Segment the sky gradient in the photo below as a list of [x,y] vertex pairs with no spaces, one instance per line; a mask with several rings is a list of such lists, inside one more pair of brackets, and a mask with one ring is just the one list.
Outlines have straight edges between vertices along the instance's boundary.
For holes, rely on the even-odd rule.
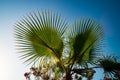
[[[14,34],[13,27],[14,29],[14,24],[19,20],[25,15],[26,15],[30,12],[31,12],[39,10],[50,10],[53,12],[57,12],[67,19],[69,24],[72,24],[72,21],[82,18],[92,18],[102,25],[105,31],[105,45],[106,45],[105,49],[108,53],[106,54],[110,54],[120,56],[120,49],[119,51],[120,45],[120,0],[0,0],[0,80],[25,80],[25,78],[23,76],[24,72],[29,71],[29,67],[22,63],[23,61],[18,59],[19,54],[16,54],[16,52],[14,48],[15,43],[14,42],[14,37],[13,32]],[[96,73],[99,74],[95,77],[98,79],[92,79],[95,80],[100,80],[102,75],[98,75],[103,73]],[[97,71],[100,72],[100,71],[101,70]]]

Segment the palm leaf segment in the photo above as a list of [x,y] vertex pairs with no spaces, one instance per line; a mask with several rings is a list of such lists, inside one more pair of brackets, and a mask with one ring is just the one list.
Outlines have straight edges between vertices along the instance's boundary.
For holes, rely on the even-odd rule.
[[23,53],[23,52],[26,53],[21,56],[24,60],[25,57],[26,61],[24,62],[30,62],[30,63],[35,61],[39,61],[40,57],[43,56],[53,56],[57,59],[61,59],[62,55],[62,51],[64,47],[62,37],[65,31],[67,26],[67,22],[63,19],[60,18],[62,17],[57,14],[54,14],[49,11],[47,13],[46,11],[41,13],[39,11],[36,15],[36,13],[33,13],[24,18],[18,22],[15,26],[15,33],[16,41],[17,45],[16,45],[19,50]]
[[110,77],[108,76],[113,77],[113,75],[115,75],[117,71],[120,71],[120,63],[117,62],[117,58],[114,56],[104,56],[98,61],[100,62],[100,66],[104,69],[105,76],[106,76]]
[[72,26],[69,30],[68,32],[70,41],[71,52],[70,61],[72,61],[74,64],[74,62],[81,63],[83,61],[88,61],[90,59],[94,58],[96,55],[95,54],[100,51],[100,48],[97,49],[98,44],[103,37],[103,30],[101,26],[102,25],[100,25],[94,21],[89,19],[82,19],[78,21],[75,21]]

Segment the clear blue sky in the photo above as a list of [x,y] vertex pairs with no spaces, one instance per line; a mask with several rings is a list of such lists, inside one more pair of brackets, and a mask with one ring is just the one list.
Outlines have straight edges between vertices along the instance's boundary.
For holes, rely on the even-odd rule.
[[[22,80],[24,79],[23,74],[27,67],[18,59],[18,55],[14,54],[15,52],[13,48],[14,48],[13,29],[14,26],[13,26],[17,21],[18,20],[25,15],[30,12],[43,9],[44,10],[48,10],[48,9],[54,12],[58,12],[59,13],[69,21],[69,23],[70,25],[72,21],[78,19],[82,17],[85,18],[87,17],[96,19],[101,25],[103,25],[105,32],[105,41],[107,46],[106,50],[111,53],[109,53],[107,54],[113,53],[116,55],[120,56],[120,15],[120,0],[0,0],[0,56],[1,60],[0,65],[3,67],[0,67],[1,68],[5,68],[7,69],[5,73],[8,75],[9,73],[9,78],[6,78],[5,75],[3,75],[3,72],[0,72],[0,80]],[[96,80],[100,80],[100,77],[97,76],[98,79],[93,79]],[[11,67],[11,70],[8,69],[10,69]],[[1,70],[4,71],[3,69]],[[7,67],[4,67],[5,66]]]

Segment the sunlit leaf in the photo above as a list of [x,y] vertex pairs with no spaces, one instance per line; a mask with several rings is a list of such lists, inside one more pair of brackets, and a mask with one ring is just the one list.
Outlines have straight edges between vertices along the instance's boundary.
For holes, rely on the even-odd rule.
[[62,37],[67,27],[67,23],[64,18],[63,20],[57,13],[53,13],[49,11],[45,11],[39,12],[39,10],[36,14],[35,12],[29,14],[28,16],[24,16],[24,18],[17,22],[15,26],[15,32],[16,46],[17,48],[22,54],[21,58],[24,59],[26,59],[26,62],[33,62],[37,60],[35,59],[39,59],[42,56],[51,56],[51,55],[59,59],[61,59],[64,46]]

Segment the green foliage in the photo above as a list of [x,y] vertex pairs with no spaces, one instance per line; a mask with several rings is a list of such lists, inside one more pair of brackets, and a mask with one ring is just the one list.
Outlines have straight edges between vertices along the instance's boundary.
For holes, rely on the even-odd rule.
[[116,60],[118,59],[116,57],[112,56],[102,56],[104,57],[99,60],[101,68],[105,69],[104,70],[104,72],[106,76],[110,76],[113,77],[114,76],[116,72],[120,70],[120,62],[119,64]]
[[99,41],[103,38],[103,30],[101,26],[102,25],[100,25],[94,21],[90,19],[80,19],[82,20],[75,21],[72,26],[69,30],[68,33],[70,41],[70,45],[71,49],[69,50],[72,50],[70,54],[71,54],[70,60],[73,60],[73,62],[82,63],[80,62],[89,60],[89,58],[95,57],[91,54],[95,54],[97,52],[97,48],[95,51],[95,47],[99,46],[97,45]]
[[[15,24],[15,38],[17,50],[21,53],[22,53],[20,57],[21,59],[25,59],[25,61],[29,64],[36,64],[38,67],[37,72],[34,74],[41,76],[43,73],[48,79],[49,75],[45,75],[50,72],[54,73],[58,79],[61,74],[63,78],[72,79],[72,75],[75,74],[79,74],[75,76],[76,78],[81,79],[81,77],[82,76],[87,78],[88,78],[88,80],[92,79],[93,76],[95,72],[92,68],[103,68],[105,72],[110,73],[114,73],[115,75],[115,72],[120,70],[119,64],[114,57],[104,57],[96,61],[96,59],[101,50],[102,41],[104,37],[104,32],[102,26],[95,21],[96,20],[88,19],[81,19],[74,22],[69,27],[67,21],[60,16],[56,13],[53,13],[49,11],[40,12],[38,11],[37,13],[33,12],[26,16]],[[93,63],[97,62],[95,67],[90,68],[90,64],[87,63]],[[67,53],[64,51],[68,50]],[[30,74],[27,74],[27,78],[28,76]],[[78,76],[78,75],[82,75],[79,77]],[[66,76],[62,75],[65,74]]]
[[21,52],[27,53],[21,56],[23,58],[29,57],[28,58],[26,61],[27,63],[27,61],[31,61],[30,63],[35,61],[39,61],[37,60],[42,56],[51,56],[51,55],[58,58],[59,59],[61,59],[62,55],[62,53],[64,46],[62,36],[63,35],[65,31],[67,26],[67,22],[63,19],[60,18],[62,17],[57,14],[54,14],[49,11],[47,12],[42,13],[38,12],[37,14],[35,13],[29,15],[18,22],[15,26],[15,35],[17,46],[17,48],[21,50]]

